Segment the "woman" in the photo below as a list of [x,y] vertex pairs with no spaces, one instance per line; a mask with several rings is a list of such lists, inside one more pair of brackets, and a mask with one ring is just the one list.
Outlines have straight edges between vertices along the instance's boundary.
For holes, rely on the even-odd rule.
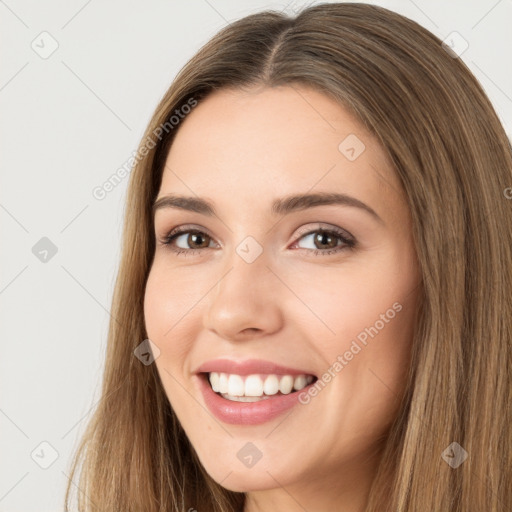
[[314,5],[292,18],[273,12],[261,12],[230,24],[201,49],[180,72],[156,110],[143,138],[129,184],[122,257],[113,303],[102,399],[84,437],[72,471],[82,459],[79,510],[216,511],[296,510],[391,511],[503,511],[512,509],[511,465],[512,203],[504,192],[512,183],[512,148],[489,101],[467,67],[433,35],[413,21],[378,6],[346,3]]

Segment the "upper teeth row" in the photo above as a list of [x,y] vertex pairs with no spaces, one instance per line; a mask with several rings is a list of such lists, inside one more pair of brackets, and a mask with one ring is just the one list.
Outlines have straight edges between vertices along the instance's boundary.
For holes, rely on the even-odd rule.
[[239,375],[223,373],[211,372],[209,378],[213,391],[236,396],[253,396],[274,395],[279,391],[284,394],[289,394],[293,389],[300,390],[313,381],[313,376],[309,375],[300,375],[296,376],[286,375],[277,375],[271,374],[262,377],[258,374],[249,375],[244,377]]

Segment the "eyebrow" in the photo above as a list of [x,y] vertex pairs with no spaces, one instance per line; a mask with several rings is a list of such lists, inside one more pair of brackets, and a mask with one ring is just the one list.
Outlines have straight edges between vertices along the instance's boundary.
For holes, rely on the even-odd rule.
[[[369,206],[363,202],[351,196],[340,193],[326,193],[302,194],[288,196],[274,200],[271,207],[271,213],[274,215],[285,215],[295,211],[299,211],[318,206],[329,205],[338,205],[358,208],[370,214],[376,220],[383,224],[385,223],[380,216]],[[214,206],[210,201],[202,198],[190,196],[181,196],[173,194],[167,194],[157,199],[153,205],[153,216],[159,209],[172,208],[195,212],[209,216],[217,216]]]

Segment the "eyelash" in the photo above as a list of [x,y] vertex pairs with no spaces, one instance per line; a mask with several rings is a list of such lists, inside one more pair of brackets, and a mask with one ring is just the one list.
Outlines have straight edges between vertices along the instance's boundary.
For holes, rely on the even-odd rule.
[[[325,256],[345,250],[353,249],[356,245],[355,239],[340,229],[336,228],[323,228],[319,227],[319,228],[300,233],[298,238],[294,245],[302,238],[309,235],[320,232],[322,233],[334,235],[343,242],[344,246],[326,250],[298,248],[300,249],[312,252],[316,256]],[[171,251],[178,255],[192,255],[203,250],[201,249],[178,249],[174,247],[173,242],[178,236],[189,233],[193,233],[205,235],[212,239],[214,239],[206,232],[187,226],[176,228],[170,231],[160,242],[163,246],[168,246]],[[210,249],[210,247],[206,247],[205,249]]]

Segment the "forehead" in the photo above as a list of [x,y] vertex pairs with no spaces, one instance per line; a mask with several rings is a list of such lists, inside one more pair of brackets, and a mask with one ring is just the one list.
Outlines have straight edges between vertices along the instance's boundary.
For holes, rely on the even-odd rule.
[[354,116],[332,99],[312,89],[292,86],[248,90],[220,90],[213,93],[196,107],[181,123],[168,155],[162,178],[161,193],[172,192],[219,198],[241,207],[249,201],[253,204],[283,195],[316,190],[349,193],[365,197],[367,201],[396,203],[396,198],[387,197],[400,187],[386,154],[376,140]]

